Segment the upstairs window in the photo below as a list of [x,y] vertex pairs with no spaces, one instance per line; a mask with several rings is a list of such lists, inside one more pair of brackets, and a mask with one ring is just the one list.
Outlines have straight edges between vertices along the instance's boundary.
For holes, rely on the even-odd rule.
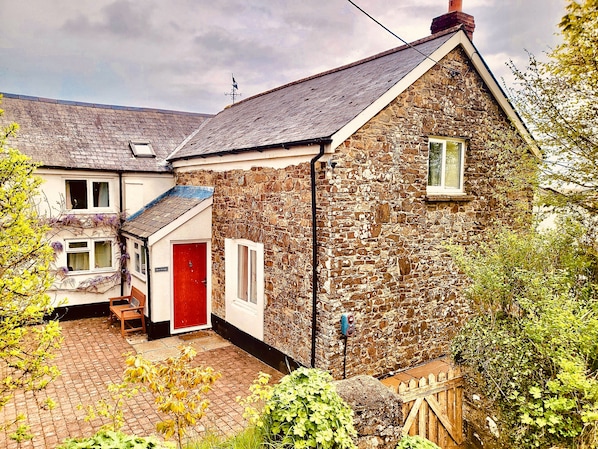
[[65,196],[67,209],[74,210],[83,210],[105,208],[110,207],[110,185],[108,181],[76,180],[65,180]]
[[429,145],[428,176],[427,189],[427,193],[448,194],[463,193],[463,179],[464,165],[465,141],[456,139],[429,138]]

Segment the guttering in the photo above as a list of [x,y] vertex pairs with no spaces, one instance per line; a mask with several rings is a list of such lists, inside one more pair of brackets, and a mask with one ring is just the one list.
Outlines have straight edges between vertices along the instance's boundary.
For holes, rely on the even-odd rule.
[[316,176],[315,163],[324,155],[326,142],[321,141],[319,152],[315,157],[310,160],[311,195],[312,221],[312,322],[311,345],[311,357],[310,366],[315,369],[316,347],[316,343],[317,307],[317,299],[318,289],[317,274],[318,252],[317,238],[316,183]]
[[[332,139],[328,138],[313,138],[290,142],[282,142],[257,146],[243,148],[231,149],[214,152],[167,158],[167,161],[171,163],[180,160],[187,160],[199,158],[203,159],[211,157],[223,156],[242,153],[253,152],[261,152],[273,149],[291,149],[292,147],[303,146],[328,144],[332,142]],[[322,156],[317,155],[316,160]]]
[[168,174],[172,174],[173,170],[170,165],[164,166],[162,170],[157,170],[129,169],[117,170],[106,168],[82,167],[73,167],[53,165],[42,164],[38,166],[39,169],[54,170],[75,171],[104,173],[112,174],[116,173],[141,174],[155,174],[159,175]]

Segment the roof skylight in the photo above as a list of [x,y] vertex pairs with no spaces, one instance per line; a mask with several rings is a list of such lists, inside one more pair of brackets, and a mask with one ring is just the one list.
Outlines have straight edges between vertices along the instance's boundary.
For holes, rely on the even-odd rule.
[[132,139],[129,144],[134,156],[137,158],[151,158],[155,157],[155,153],[152,147],[150,142],[146,140],[139,140],[133,141]]

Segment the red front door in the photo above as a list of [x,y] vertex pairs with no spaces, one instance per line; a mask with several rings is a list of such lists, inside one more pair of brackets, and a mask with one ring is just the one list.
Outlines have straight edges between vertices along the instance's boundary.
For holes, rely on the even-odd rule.
[[206,267],[207,243],[193,243],[189,244],[173,244],[173,276],[174,286],[173,290],[174,298],[173,304],[174,310],[174,329],[190,328],[207,324],[207,274]]

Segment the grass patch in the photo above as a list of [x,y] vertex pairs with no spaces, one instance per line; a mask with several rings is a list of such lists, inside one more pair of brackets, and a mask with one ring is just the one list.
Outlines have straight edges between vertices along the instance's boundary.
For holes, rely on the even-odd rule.
[[213,432],[208,432],[200,439],[187,444],[186,449],[258,449],[263,447],[264,437],[261,429],[251,426],[232,436],[222,436]]

